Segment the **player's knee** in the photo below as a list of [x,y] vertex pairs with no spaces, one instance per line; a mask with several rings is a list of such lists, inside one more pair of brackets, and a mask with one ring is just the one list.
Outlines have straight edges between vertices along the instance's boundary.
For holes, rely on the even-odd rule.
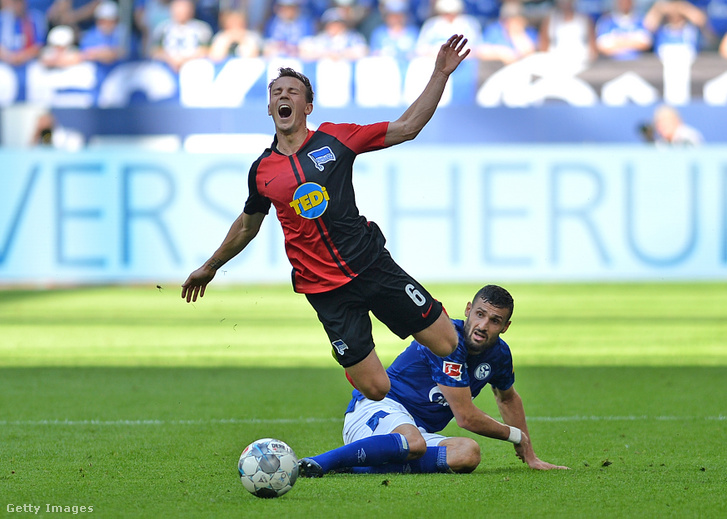
[[429,349],[435,354],[440,357],[445,357],[450,355],[456,350],[457,346],[457,341],[453,343],[449,341],[443,340],[429,346]]
[[452,329],[445,334],[443,336],[438,342],[436,350],[432,350],[439,356],[445,357],[453,353],[456,349],[458,345],[458,337],[456,331],[452,326]]
[[454,353],[458,346],[458,338],[455,334],[451,341],[447,343],[447,348],[449,352],[447,355]]
[[475,470],[481,462],[481,452],[479,444],[475,440],[468,438],[461,438],[460,443],[453,449],[448,448],[447,462],[451,470],[458,473],[469,473]]
[[384,399],[390,390],[390,382],[387,376],[387,379],[373,383],[357,384],[357,387],[365,397],[370,400],[379,401]]
[[441,334],[441,350],[446,353],[443,356],[449,355],[455,351],[458,345],[459,338],[455,328],[451,321],[447,320],[445,330]]
[[412,435],[407,436],[407,440],[409,444],[409,455],[408,459],[417,459],[421,457],[426,453],[427,447],[426,442],[421,435],[416,436]]
[[385,391],[378,388],[375,388],[363,393],[369,400],[380,401],[384,399],[388,393],[388,391]]
[[424,331],[414,335],[414,338],[420,343],[426,346],[435,354],[441,357],[445,357],[453,353],[456,349],[458,345],[458,335],[452,323],[448,318],[444,319],[440,319]]
[[[378,401],[382,400],[389,392],[391,385],[388,375],[373,351],[368,358],[346,369],[348,379],[365,397],[371,400]],[[370,361],[374,359],[373,363]]]

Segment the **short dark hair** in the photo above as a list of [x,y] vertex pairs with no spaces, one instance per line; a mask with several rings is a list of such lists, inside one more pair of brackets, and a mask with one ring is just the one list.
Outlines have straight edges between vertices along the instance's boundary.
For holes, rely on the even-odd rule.
[[514,301],[510,293],[505,289],[497,285],[486,285],[479,290],[475,295],[473,299],[473,302],[480,299],[498,308],[504,308],[510,310],[510,315],[508,319],[512,316],[514,309]]
[[280,67],[278,76],[271,81],[268,86],[269,93],[271,92],[274,82],[283,77],[292,77],[301,81],[305,85],[306,101],[308,103],[313,103],[314,95],[310,80],[303,74],[289,67]]

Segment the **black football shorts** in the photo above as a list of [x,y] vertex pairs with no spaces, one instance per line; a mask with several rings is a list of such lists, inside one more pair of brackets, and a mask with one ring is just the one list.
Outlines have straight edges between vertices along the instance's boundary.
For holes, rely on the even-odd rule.
[[332,344],[335,357],[344,368],[356,364],[365,358],[374,348],[370,312],[393,332],[402,339],[426,329],[437,320],[443,311],[441,303],[433,298],[424,288],[398,265],[385,249],[375,262],[347,284],[331,291],[305,295],[315,310]]

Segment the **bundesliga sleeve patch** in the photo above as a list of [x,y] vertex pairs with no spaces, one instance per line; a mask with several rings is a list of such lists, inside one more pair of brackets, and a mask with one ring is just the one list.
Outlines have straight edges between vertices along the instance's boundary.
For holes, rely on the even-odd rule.
[[443,366],[443,372],[448,376],[454,379],[454,380],[461,381],[462,373],[462,364],[448,361],[444,361]]

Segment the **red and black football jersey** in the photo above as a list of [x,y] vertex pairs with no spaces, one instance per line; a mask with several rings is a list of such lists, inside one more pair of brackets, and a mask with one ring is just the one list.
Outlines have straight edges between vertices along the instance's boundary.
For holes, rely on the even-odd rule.
[[352,181],[353,163],[358,154],[383,148],[388,122],[369,125],[323,123],[316,131],[309,131],[308,138],[295,154],[288,156],[277,152],[277,137],[251,167],[248,179],[249,194],[244,210],[247,214],[268,213],[272,202],[284,232],[286,253],[293,267],[293,285],[296,292],[315,293],[330,291],[347,283],[370,265],[384,249],[385,239],[377,225],[358,213]]

